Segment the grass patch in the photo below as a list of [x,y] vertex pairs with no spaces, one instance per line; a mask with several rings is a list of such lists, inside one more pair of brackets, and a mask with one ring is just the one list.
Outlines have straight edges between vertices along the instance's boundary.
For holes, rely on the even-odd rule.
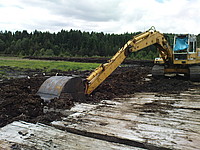
[[0,75],[6,75],[5,71],[0,70]]
[[32,70],[40,69],[44,71],[48,72],[54,69],[63,70],[61,71],[77,70],[81,70],[79,71],[86,70],[92,70],[96,68],[96,67],[100,65],[97,63],[84,63],[76,62],[58,61],[54,61],[36,60],[32,60],[16,58],[8,58],[0,57],[0,66],[9,66],[14,68],[15,67],[22,69],[34,69]]

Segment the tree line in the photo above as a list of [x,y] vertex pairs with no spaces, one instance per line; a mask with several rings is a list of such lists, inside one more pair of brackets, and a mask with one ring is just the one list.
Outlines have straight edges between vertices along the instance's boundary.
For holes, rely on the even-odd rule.
[[[83,32],[79,30],[72,30],[68,31],[66,30],[62,30],[57,33],[43,32],[35,30],[34,32],[29,33],[25,30],[21,31],[17,31],[13,33],[9,31],[0,32],[0,54],[15,56],[47,56],[72,57],[76,56],[81,57],[102,56],[106,57],[112,56],[130,39],[135,35],[139,34],[140,32],[129,33],[119,34],[111,34],[100,32],[101,33],[93,32]],[[158,52],[154,46],[149,46],[143,50],[135,53],[132,53],[130,57],[137,59],[152,59],[158,56]],[[172,43],[174,34],[165,34]]]

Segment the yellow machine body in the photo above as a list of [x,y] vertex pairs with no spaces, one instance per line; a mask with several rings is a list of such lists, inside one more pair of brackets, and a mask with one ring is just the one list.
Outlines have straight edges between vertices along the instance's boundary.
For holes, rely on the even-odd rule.
[[[57,88],[51,80],[55,80],[54,77],[48,78],[48,82],[44,82],[38,92],[38,95],[51,95],[52,98],[52,93],[54,93],[54,97],[58,97],[64,93],[70,93],[74,99],[84,99],[84,94],[87,95],[91,94],[119,65],[125,60],[130,53],[135,52],[141,50],[146,47],[152,45],[156,46],[159,52],[160,58],[156,58],[154,62],[155,64],[152,70],[152,75],[155,77],[159,77],[164,75],[167,73],[181,73],[185,74],[191,78],[189,79],[196,81],[200,81],[200,49],[196,48],[196,37],[193,35],[185,35],[175,36],[174,41],[174,45],[173,50],[170,46],[168,42],[165,38],[164,35],[157,31],[153,27],[147,31],[135,36],[131,39],[106,63],[102,64],[98,67],[82,82],[80,78],[73,80],[74,79],[69,77],[69,81],[63,81],[62,77],[60,82],[58,77],[56,80],[56,85],[59,85],[59,82],[67,85],[68,86],[62,85],[58,92],[52,92],[52,88],[53,89],[57,90]],[[185,44],[181,45],[181,43],[183,40]],[[177,49],[177,45],[182,48]],[[72,86],[73,83],[77,86]],[[80,89],[80,84],[83,84]],[[46,88],[51,88],[51,91]],[[64,78],[64,79],[68,80],[68,78]],[[69,87],[73,87],[73,91],[71,88]],[[70,84],[66,83],[70,82]],[[186,46],[186,48],[183,47]]]

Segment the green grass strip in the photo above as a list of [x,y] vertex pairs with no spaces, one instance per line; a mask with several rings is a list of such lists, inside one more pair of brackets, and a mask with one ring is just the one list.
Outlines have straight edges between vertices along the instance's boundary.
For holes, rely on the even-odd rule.
[[18,58],[14,58],[0,57],[0,66],[6,66],[15,67],[23,69],[31,69],[35,70],[36,69],[40,69],[48,72],[49,71],[53,70],[51,69],[56,69],[64,71],[75,70],[83,71],[84,70],[92,70],[96,68],[96,67],[100,65],[97,63],[86,63],[74,62],[60,61],[56,61],[34,60],[22,59]]

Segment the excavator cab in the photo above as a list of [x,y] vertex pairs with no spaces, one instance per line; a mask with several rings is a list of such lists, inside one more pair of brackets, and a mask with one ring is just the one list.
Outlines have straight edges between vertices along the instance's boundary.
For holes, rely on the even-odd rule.
[[[192,34],[186,34],[184,35],[178,35],[174,37],[174,45],[173,49],[174,59],[175,60],[174,63],[177,64],[175,63],[179,63],[181,62],[177,60],[188,60],[194,59],[194,55],[193,57],[190,57],[191,55],[196,53],[196,49],[197,41],[196,36]],[[186,61],[182,61],[184,62]]]
[[[197,37],[195,35],[191,34],[180,34],[182,35],[178,35],[174,36],[173,51],[173,64],[188,64],[190,60],[194,60],[198,58],[197,51]],[[154,64],[164,64],[164,62],[161,56],[154,59]]]

